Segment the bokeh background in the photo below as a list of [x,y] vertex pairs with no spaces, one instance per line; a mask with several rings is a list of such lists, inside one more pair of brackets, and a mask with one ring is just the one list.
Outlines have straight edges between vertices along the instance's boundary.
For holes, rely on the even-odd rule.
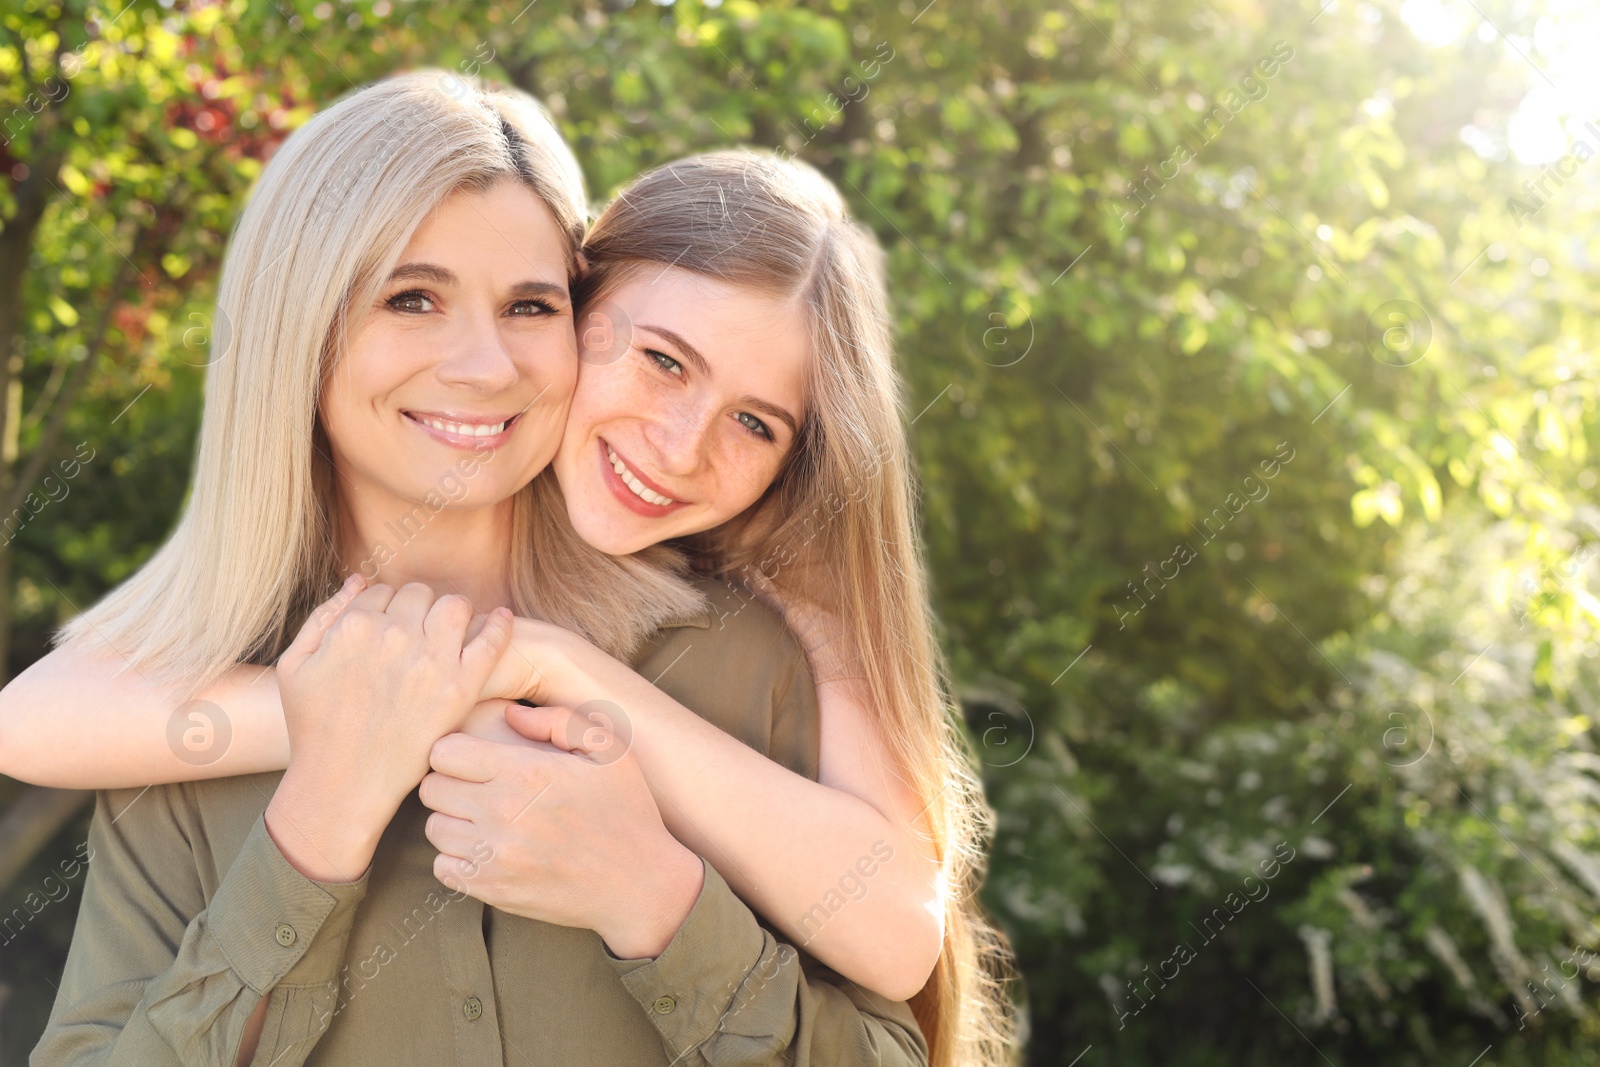
[[[939,614],[997,825],[985,904],[1016,943],[1031,1065],[1576,1065],[1596,1062],[1600,871],[1596,558],[1596,224],[1600,219],[1600,15],[1584,2],[1506,0],[907,0],[897,3],[323,1],[9,0],[0,19],[0,658],[12,675],[40,654],[52,628],[134,570],[168,532],[184,495],[213,331],[211,302],[228,231],[262,162],[316,107],[385,72],[426,63],[512,82],[547,100],[584,164],[597,203],[640,168],[736,141],[785,149],[823,169],[888,249]],[[0,780],[0,1060],[22,1064],[49,1011],[80,892],[86,798]]]

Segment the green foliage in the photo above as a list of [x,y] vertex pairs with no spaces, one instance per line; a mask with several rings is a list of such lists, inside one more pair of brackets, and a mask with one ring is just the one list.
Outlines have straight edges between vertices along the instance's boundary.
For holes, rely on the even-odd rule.
[[[16,329],[22,452],[32,446],[60,369],[89,352],[97,307],[119,308],[60,440],[96,449],[71,495],[15,541],[16,669],[38,654],[48,628],[128,573],[158,544],[181,500],[210,342],[208,308],[225,236],[263,157],[318,104],[389,70],[424,62],[510,80],[542,96],[564,127],[600,197],[645,166],[734,141],[781,147],[825,170],[888,249],[939,610],[999,825],[985,901],[1015,939],[1026,980],[1033,1064],[1128,1063],[1447,1063],[1575,1063],[1595,1028],[1594,969],[1530,994],[1578,950],[1597,950],[1595,627],[1600,605],[1586,589],[1597,519],[1583,509],[1596,430],[1594,198],[1568,187],[1522,226],[1506,203],[1536,171],[1472,145],[1499,137],[1534,75],[1493,33],[1434,48],[1418,42],[1392,2],[1311,9],[1300,3],[905,3],[858,12],[838,3],[438,5],[233,2],[134,6],[114,21],[76,4],[26,2],[2,15],[0,115],[26,113],[1,154],[0,216],[13,226],[24,165],[58,173],[31,249]],[[34,112],[22,60],[37,87],[82,49],[67,96]],[[1482,14],[1526,46],[1536,15],[1499,3]],[[42,1023],[7,1012],[7,1057]],[[1193,954],[1170,980],[1150,981],[1182,944]],[[1280,842],[1295,854],[1266,878]]]

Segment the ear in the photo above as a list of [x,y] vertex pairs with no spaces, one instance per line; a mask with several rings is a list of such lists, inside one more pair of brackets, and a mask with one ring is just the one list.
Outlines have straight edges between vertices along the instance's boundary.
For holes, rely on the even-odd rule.
[[585,253],[580,249],[575,253],[575,269],[576,277],[581,278],[588,273],[590,265]]

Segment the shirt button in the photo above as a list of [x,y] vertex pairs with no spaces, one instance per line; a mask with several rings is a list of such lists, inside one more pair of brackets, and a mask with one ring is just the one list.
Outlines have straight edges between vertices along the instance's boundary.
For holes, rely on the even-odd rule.
[[279,944],[284,947],[289,947],[293,945],[298,937],[293,927],[287,924],[279,924],[276,928],[275,933],[276,939]]
[[464,1011],[466,1018],[470,1021],[476,1020],[482,1016],[483,1012],[483,1005],[481,999],[475,996],[469,996],[464,1003]]
[[655,1000],[653,1007],[655,1013],[664,1015],[672,1012],[676,1006],[676,1002],[674,997],[670,995],[663,995]]

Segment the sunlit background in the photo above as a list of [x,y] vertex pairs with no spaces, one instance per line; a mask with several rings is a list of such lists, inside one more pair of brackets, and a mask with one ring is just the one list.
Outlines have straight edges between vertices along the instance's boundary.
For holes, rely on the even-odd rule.
[[[206,367],[222,348],[211,305],[226,236],[264,157],[319,106],[388,71],[426,63],[512,82],[546,99],[584,164],[596,204],[641,167],[735,141],[789,150],[826,172],[887,248],[942,633],[997,822],[984,903],[1017,948],[1029,1065],[1590,1065],[1600,1033],[1600,676],[1597,475],[1597,227],[1600,216],[1600,7],[1575,0],[1333,1],[908,0],[902,3],[220,2],[9,2],[0,19],[0,531],[0,660],[13,675],[43,652],[50,630],[134,570],[170,530],[186,486]],[[87,798],[0,780],[0,1062],[23,1063],[49,1013],[81,888]]]

